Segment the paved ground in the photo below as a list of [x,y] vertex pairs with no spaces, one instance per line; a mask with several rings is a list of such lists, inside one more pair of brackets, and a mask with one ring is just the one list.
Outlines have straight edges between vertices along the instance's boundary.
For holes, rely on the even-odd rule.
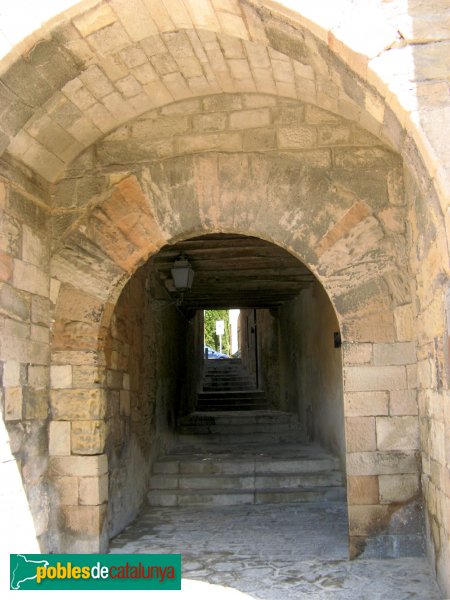
[[332,503],[325,505],[257,505],[217,508],[148,509],[129,527],[112,541],[110,551],[114,553],[183,553],[183,591],[175,593],[178,598],[260,598],[266,600],[441,600],[441,596],[425,559],[411,558],[381,560],[373,559],[347,560],[346,530],[346,513],[344,504]]

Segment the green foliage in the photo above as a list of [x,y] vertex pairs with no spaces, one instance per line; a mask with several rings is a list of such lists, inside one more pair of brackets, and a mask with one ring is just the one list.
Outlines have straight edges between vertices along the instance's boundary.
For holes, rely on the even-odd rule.
[[228,309],[214,310],[204,310],[204,343],[209,346],[219,351],[219,336],[216,335],[216,321],[221,320],[225,321],[225,332],[222,338],[222,352],[226,354],[230,355],[230,336],[229,313]]

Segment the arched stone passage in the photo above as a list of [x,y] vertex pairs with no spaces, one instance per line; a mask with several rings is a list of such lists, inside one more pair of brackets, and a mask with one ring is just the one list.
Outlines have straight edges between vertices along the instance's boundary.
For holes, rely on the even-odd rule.
[[[317,105],[362,126],[397,150],[402,158],[406,193],[403,200],[397,177],[388,180],[391,193],[400,190],[395,207],[405,201],[407,237],[393,235],[403,219],[391,210],[378,220],[382,229],[391,229],[390,243],[406,250],[410,271],[402,267],[373,280],[377,301],[369,313],[368,327],[361,340],[370,338],[377,311],[382,315],[385,340],[418,341],[418,394],[421,424],[422,482],[426,500],[429,549],[443,586],[449,589],[449,551],[445,509],[448,503],[448,339],[448,205],[446,145],[442,133],[448,109],[448,88],[441,76],[446,67],[447,33],[430,32],[429,22],[435,23],[436,12],[420,3],[406,2],[400,30],[396,17],[386,16],[392,4],[386,4],[373,14],[387,21],[395,36],[401,30],[400,39],[385,40],[383,31],[377,37],[373,53],[362,43],[362,55],[354,52],[357,47],[340,19],[323,28],[321,15],[309,20],[266,3],[258,7],[250,2],[202,2],[202,10],[194,14],[191,2],[155,2],[144,21],[137,24],[124,2],[81,3],[27,39],[2,62],[0,145],[2,149],[0,200],[3,211],[1,246],[2,308],[5,319],[1,350],[4,367],[4,410],[16,458],[20,458],[37,524],[37,535],[45,540],[49,510],[40,511],[40,496],[52,503],[46,482],[47,462],[45,447],[48,412],[50,310],[57,299],[60,281],[82,288],[82,280],[70,280],[68,273],[77,274],[69,259],[88,267],[97,263],[98,269],[85,280],[96,309],[108,300],[112,306],[127,277],[126,245],[120,258],[111,260],[104,237],[101,251],[85,231],[72,242],[83,245],[88,254],[81,259],[69,245],[61,252],[58,243],[66,229],[84,216],[72,204],[61,211],[53,186],[78,154],[122,123],[159,107],[162,112],[178,98],[197,98],[206,92],[264,92]],[[330,235],[322,253],[325,261],[336,251],[328,245],[344,230],[359,231],[352,226],[366,209],[358,204]],[[192,152],[236,150],[222,145],[229,137],[217,137],[213,145],[191,147]],[[48,265],[50,238],[59,252],[53,263],[59,275],[50,281]],[[89,326],[94,317],[81,314],[79,322],[99,340],[100,325]],[[78,181],[75,192],[88,200],[97,193],[109,196],[108,187],[86,192]],[[104,298],[99,285],[101,279],[118,284],[110,298]],[[178,50],[187,36],[195,59],[186,61]],[[81,330],[60,328],[56,337],[79,338]],[[24,425],[33,429],[32,455],[22,429]],[[304,256],[307,263],[319,274],[317,258]],[[197,68],[200,62],[207,85],[190,70]],[[338,285],[338,276],[324,265],[323,272]],[[410,397],[396,396],[400,406],[412,406]],[[359,336],[365,318],[346,335]],[[130,175],[114,173],[110,185]],[[259,138],[257,151],[269,141],[271,136]],[[296,252],[292,239],[279,242]],[[349,3],[350,23],[358,17]],[[399,67],[401,75],[391,73],[392,63]],[[354,297],[366,307],[363,292]],[[129,247],[139,253],[138,241]],[[366,261],[375,272],[376,261]],[[168,53],[157,51],[162,42]],[[406,370],[413,382],[413,367]],[[110,235],[122,237],[113,227]],[[291,154],[291,148],[284,148],[282,154]],[[138,177],[145,195],[149,192]]]
[[[4,94],[8,112],[4,120],[5,138],[2,145],[11,156],[22,161],[46,179],[55,182],[69,163],[87,147],[120,125],[148,111],[182,99],[227,92],[255,92],[272,94],[314,104],[358,123],[400,151],[402,142],[397,135],[400,125],[393,114],[386,108],[384,99],[362,78],[349,78],[344,62],[321,40],[293,19],[270,12],[262,6],[232,4],[214,10],[204,2],[205,15],[201,15],[190,5],[179,22],[173,22],[169,14],[177,15],[182,5],[175,2],[160,10],[168,17],[157,25],[142,5],[146,18],[137,24],[135,14],[120,1],[101,4],[78,15],[58,27],[50,40],[42,39],[28,51],[26,59],[13,64],[2,77],[9,92]],[[40,96],[32,98],[20,83],[22,73],[40,89]],[[44,107],[40,112],[29,109],[37,102]],[[58,72],[51,75],[53,61]],[[352,67],[361,67],[356,59]]]
[[[330,463],[345,465],[341,350],[334,347],[333,338],[339,327],[334,311],[323,289],[313,275],[291,255],[284,250],[260,239],[232,234],[213,234],[183,240],[166,246],[135,272],[124,288],[115,307],[105,341],[106,391],[107,403],[105,453],[108,457],[109,484],[108,507],[108,535],[115,535],[132,519],[145,498],[154,506],[182,506],[187,502],[196,502],[209,483],[215,485],[218,481],[207,476],[215,472],[215,455],[230,452],[229,443],[221,438],[209,442],[225,444],[221,451],[210,453],[204,436],[186,435],[198,420],[227,420],[227,412],[208,412],[198,394],[204,385],[208,363],[204,363],[203,308],[217,304],[241,307],[241,360],[223,362],[224,371],[236,369],[245,379],[250,393],[231,412],[232,421],[237,419],[233,450],[226,463],[244,460],[243,468],[249,470],[226,483],[226,490],[210,488],[216,501],[263,501],[268,495],[248,488],[253,464],[242,455],[258,447],[260,452],[270,453],[279,428],[292,442],[286,449],[286,459],[299,451],[299,464],[306,452],[320,460],[321,449],[307,445],[313,440],[338,455],[338,462],[329,455]],[[195,273],[193,288],[184,297],[178,308],[171,293],[170,267],[174,258],[183,252],[187,254]],[[342,498],[343,489],[331,486],[325,490],[305,491]],[[255,391],[265,398],[247,412]],[[278,497],[294,496],[297,492],[283,487]],[[179,460],[200,480],[185,475]],[[336,483],[340,472],[332,472],[331,480]],[[214,370],[221,367],[214,361],[208,365]],[[289,432],[282,428],[288,419],[290,424]],[[256,419],[258,423],[253,434],[249,433]],[[286,447],[287,437],[281,437],[279,442]],[[168,468],[164,457],[174,461]],[[257,340],[250,331],[258,330]],[[168,480],[161,472],[170,473]],[[281,449],[275,444],[275,454]],[[276,461],[269,468],[276,469]]]
[[[53,362],[69,372],[75,360],[102,364],[104,334],[114,303],[127,279],[146,259],[165,243],[199,234],[222,231],[257,236],[271,241],[289,250],[317,274],[333,302],[343,332],[347,429],[347,471],[349,478],[350,531],[353,552],[357,553],[365,538],[374,532],[387,528],[393,509],[416,496],[418,481],[416,459],[418,444],[418,426],[413,399],[415,385],[408,366],[415,364],[415,342],[395,327],[395,310],[411,301],[407,285],[408,269],[400,240],[404,233],[384,227],[382,215],[398,202],[398,195],[391,204],[387,192],[389,179],[398,175],[396,157],[377,169],[377,178],[384,178],[384,184],[362,194],[350,169],[343,181],[343,172],[306,165],[299,158],[247,153],[239,155],[215,152],[170,159],[154,164],[144,164],[139,172],[120,181],[67,230],[61,241],[61,249],[53,258],[53,275],[61,284],[56,310]],[[70,422],[85,419],[83,454],[96,454],[91,460],[102,461],[103,441],[101,430],[105,407],[103,392],[97,387],[80,392],[72,383],[65,389],[52,390],[53,427],[70,427]],[[388,487],[399,478],[408,483],[409,497],[395,495]],[[104,506],[64,507],[65,512],[94,512],[99,522]],[[53,457],[52,462],[58,466],[84,460],[81,454],[74,457]],[[368,500],[361,491],[366,483],[377,489]],[[80,404],[93,411],[80,415],[77,411]],[[91,404],[85,403],[86,395],[93,399]],[[317,215],[314,208],[320,203],[321,209]],[[403,435],[391,434],[403,428]],[[400,414],[393,412],[399,402]],[[67,412],[57,413],[60,405]],[[73,428],[70,442],[74,444]]]

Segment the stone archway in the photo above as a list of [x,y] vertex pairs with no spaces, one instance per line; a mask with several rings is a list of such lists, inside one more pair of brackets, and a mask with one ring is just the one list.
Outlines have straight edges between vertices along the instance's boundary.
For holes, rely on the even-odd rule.
[[[412,331],[395,328],[395,311],[404,311],[410,300],[406,282],[408,270],[400,241],[403,235],[397,221],[386,220],[388,215],[402,210],[392,179],[399,176],[396,155],[385,154],[374,178],[385,182],[361,193],[360,180],[351,169],[344,178],[340,169],[307,165],[297,157],[213,152],[142,164],[138,174],[124,177],[90,207],[62,238],[60,251],[53,257],[53,276],[61,282],[55,315],[53,354],[54,369],[70,372],[76,362],[89,363],[102,371],[102,343],[114,303],[128,277],[163,244],[199,234],[220,231],[257,235],[289,250],[317,274],[331,298],[340,322],[344,341],[345,394],[351,550],[355,555],[367,536],[388,529],[391,516],[401,505],[413,501],[418,492],[417,454],[418,446],[418,425],[414,401],[414,383],[409,372],[416,361]],[[55,471],[68,483],[70,477],[79,477],[78,466],[91,461],[95,469],[88,474],[90,485],[103,485],[105,464],[101,421],[106,407],[101,386],[79,391],[74,383],[52,391],[53,428],[71,429],[72,456],[52,456]],[[104,547],[99,536],[105,506],[101,504],[62,507],[66,514],[89,514],[96,528],[90,537],[95,548]],[[313,215],[319,201],[323,204],[316,221]],[[74,430],[82,420],[83,431]],[[74,528],[74,543],[77,548],[77,532]],[[379,162],[378,150],[372,155]],[[390,185],[391,198],[386,194]]]
[[[409,352],[412,339],[418,341],[418,393],[422,431],[422,484],[426,499],[429,549],[444,586],[448,586],[448,528],[443,517],[448,500],[448,331],[445,307],[448,302],[448,222],[447,165],[441,132],[448,105],[447,89],[441,78],[447,42],[429,33],[426,8],[405,2],[410,28],[387,44],[381,33],[373,57],[363,44],[362,55],[355,52],[355,40],[337,24],[323,28],[320,16],[308,19],[267,2],[201,2],[201,10],[194,11],[191,1],[154,1],[153,12],[140,1],[145,19],[136,20],[135,13],[120,1],[107,3],[82,2],[23,42],[2,62],[0,145],[2,152],[0,197],[3,213],[1,246],[2,310],[6,317],[1,349],[4,366],[5,412],[15,458],[20,462],[40,538],[46,540],[51,493],[46,484],[47,465],[46,446],[48,407],[50,313],[60,293],[54,344],[72,344],[52,362],[54,384],[71,381],[67,366],[101,346],[102,333],[120,289],[137,265],[165,240],[222,227],[217,212],[221,199],[202,204],[203,216],[181,225],[166,217],[168,212],[176,214],[186,200],[174,177],[172,195],[158,197],[156,166],[149,167],[150,180],[138,170],[135,204],[150,202],[150,209],[134,209],[144,228],[124,217],[117,226],[120,198],[136,169],[121,169],[116,150],[122,145],[131,151],[134,136],[153,127],[150,109],[158,121],[163,115],[176,140],[136,144],[135,162],[160,162],[162,174],[166,163],[199,161],[203,153],[226,153],[230,177],[241,165],[244,154],[261,153],[299,163],[360,171],[369,176],[381,168],[385,182],[376,193],[385,199],[386,212],[373,206],[363,185],[351,190],[339,179],[333,192],[344,203],[323,226],[322,236],[305,240],[294,207],[280,224],[280,209],[261,202],[257,226],[253,227],[254,213],[242,202],[243,224],[229,221],[230,230],[264,235],[303,258],[328,286],[338,314],[348,314],[342,325],[347,341],[373,346],[349,347],[348,380],[383,371],[387,385],[406,371],[406,387],[378,399],[387,415],[359,415],[402,427],[414,413],[415,365],[394,364]],[[329,111],[329,123],[308,121],[314,111],[307,108],[288,133],[267,120],[267,106],[259,105],[259,94],[317,107]],[[211,123],[211,102],[229,93],[254,95],[252,103],[227,108],[228,128],[221,129],[221,116]],[[64,322],[64,298],[78,289],[82,299],[73,325]],[[353,295],[338,293],[342,274],[333,268],[342,262],[359,285]],[[384,67],[392,57],[410,53],[399,78]],[[390,468],[375,451],[379,480],[389,485]],[[383,169],[392,157],[384,145],[398,152],[403,161],[387,174]],[[357,477],[372,477],[367,456],[360,456]],[[378,249],[359,261],[365,234]],[[346,134],[365,148],[348,154]],[[177,101],[184,99],[181,116],[169,121]],[[348,318],[349,298],[364,309]],[[355,122],[379,140],[359,136]],[[93,163],[101,155],[103,172],[98,178]],[[153,235],[156,245],[150,249],[141,236]],[[48,262],[52,244],[54,276],[51,281]],[[278,227],[270,232],[263,222],[266,215]],[[107,202],[115,187],[117,206]],[[82,354],[76,349],[82,336],[86,339]],[[366,265],[372,275],[371,288],[365,278]],[[40,497],[46,497],[47,509],[41,512]],[[315,207],[314,217],[322,215],[320,201]],[[372,514],[382,518],[384,511],[374,507]],[[68,428],[55,420],[52,430]],[[390,269],[377,270],[395,257]],[[183,117],[193,128],[183,131]],[[106,211],[96,209],[103,198]],[[261,159],[258,174],[268,165]]]

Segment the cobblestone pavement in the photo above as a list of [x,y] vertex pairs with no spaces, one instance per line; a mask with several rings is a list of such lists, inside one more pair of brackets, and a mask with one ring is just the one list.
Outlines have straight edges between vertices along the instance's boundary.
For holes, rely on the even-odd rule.
[[[254,505],[217,508],[147,508],[134,523],[111,542],[111,553],[181,553],[183,557],[183,588],[177,597],[188,598],[259,598],[267,600],[407,600],[440,600],[442,597],[433,578],[430,567],[424,558],[381,559],[360,559],[352,561],[347,560],[347,522],[345,505],[338,503],[325,504]],[[205,583],[196,586],[194,580]]]

